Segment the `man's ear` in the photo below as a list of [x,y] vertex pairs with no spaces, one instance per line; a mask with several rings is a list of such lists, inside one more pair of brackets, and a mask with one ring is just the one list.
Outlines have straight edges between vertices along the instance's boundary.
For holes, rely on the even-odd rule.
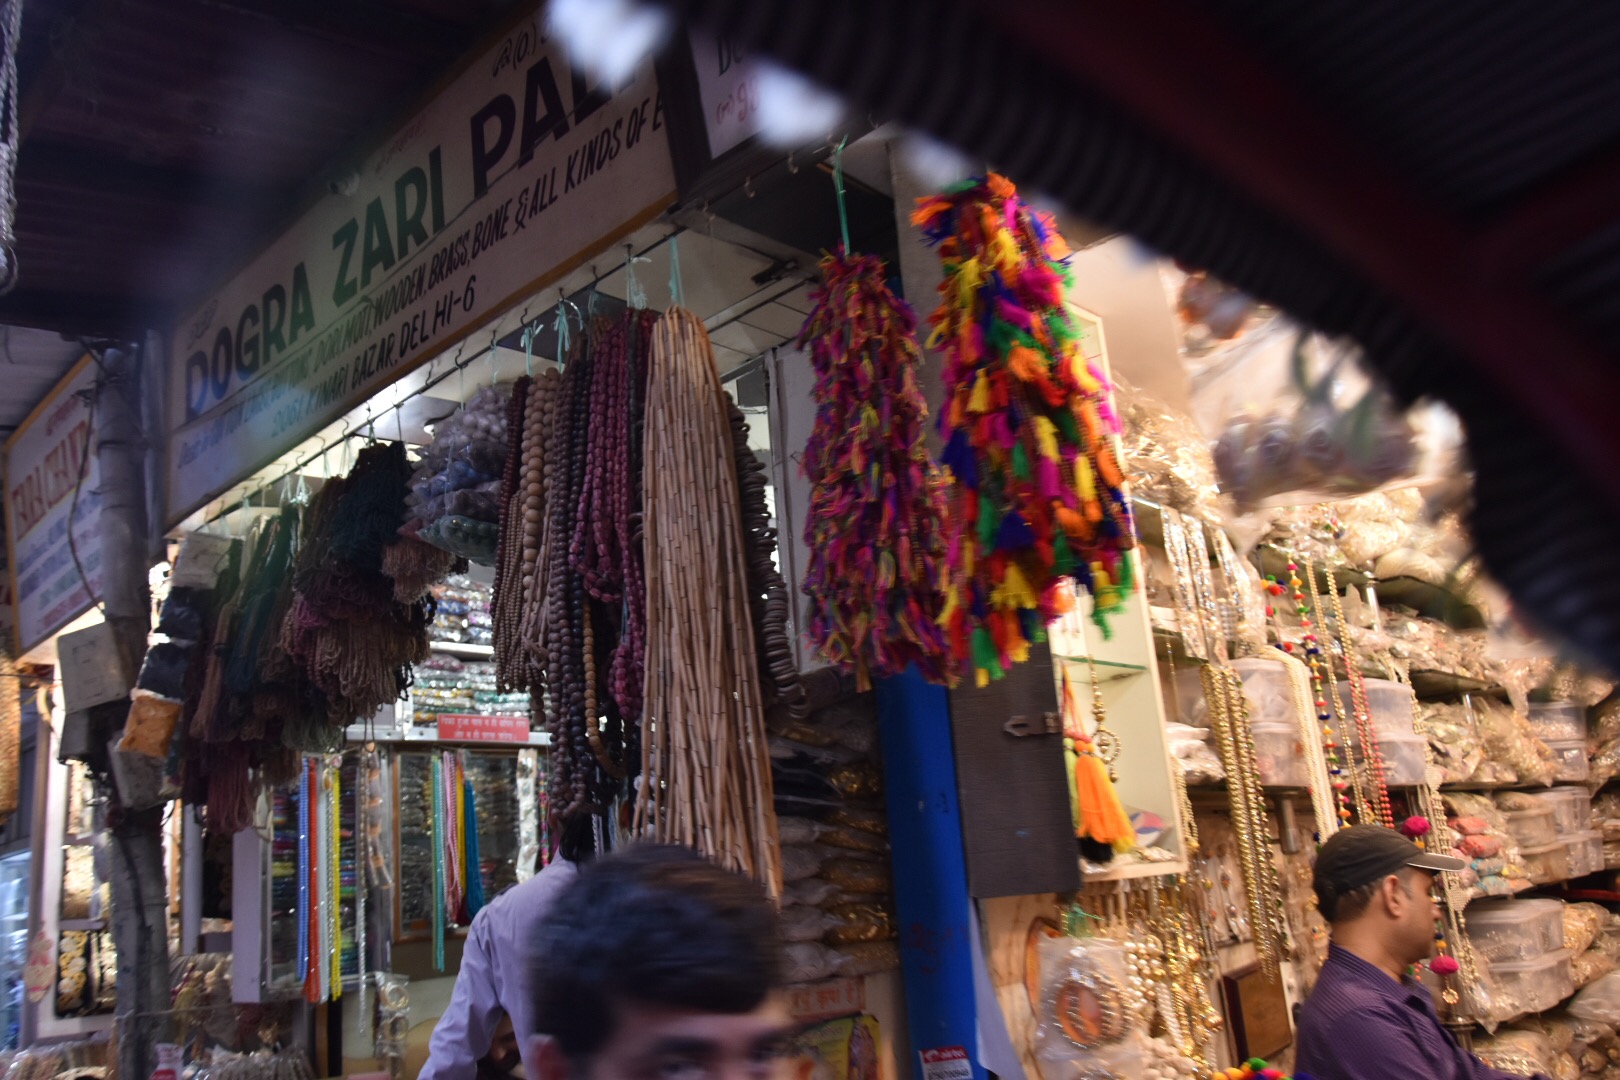
[[565,1058],[556,1039],[547,1035],[535,1035],[530,1037],[525,1056],[525,1065],[529,1080],[567,1080],[568,1070]]
[[1402,882],[1398,875],[1391,874],[1382,880],[1379,891],[1387,912],[1393,917],[1398,917],[1403,909],[1402,905],[1408,899]]

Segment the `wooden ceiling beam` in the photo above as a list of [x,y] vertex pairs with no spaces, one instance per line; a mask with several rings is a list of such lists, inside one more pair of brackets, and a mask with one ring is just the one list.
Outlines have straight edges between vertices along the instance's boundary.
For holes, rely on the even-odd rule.
[[370,0],[190,0],[192,4],[249,19],[273,23],[291,30],[327,39],[360,51],[421,58],[454,57],[474,42],[471,28]]
[[[1297,86],[1275,76],[1253,50],[1204,9],[1185,0],[983,0],[983,11],[1036,54],[1114,103],[1198,164],[1325,247],[1404,307],[1470,360],[1501,394],[1585,466],[1592,484],[1620,501],[1620,439],[1610,403],[1620,399],[1620,367],[1577,332],[1568,320],[1521,283],[1484,280],[1477,271],[1471,239],[1442,209],[1426,202],[1382,166],[1385,157],[1358,143],[1339,120],[1310,101]],[[1534,377],[1527,377],[1525,349],[1533,342],[1537,359]]]
[[45,185],[55,190],[121,195],[210,210],[254,214],[272,214],[282,211],[295,194],[291,190],[235,178],[118,159],[62,143],[34,139],[20,150],[18,164],[18,186]]
[[121,5],[121,0],[69,0],[56,6],[41,5],[36,9],[25,6],[20,38],[18,131],[20,143],[26,143],[34,129],[65,87],[74,65],[83,62],[82,55]]
[[[68,292],[21,286],[0,298],[0,324],[51,331],[74,336],[104,336],[123,337],[142,334],[148,329],[169,327],[173,321],[172,313],[162,306],[130,296]],[[27,281],[28,262],[26,254],[21,257],[22,280]]]

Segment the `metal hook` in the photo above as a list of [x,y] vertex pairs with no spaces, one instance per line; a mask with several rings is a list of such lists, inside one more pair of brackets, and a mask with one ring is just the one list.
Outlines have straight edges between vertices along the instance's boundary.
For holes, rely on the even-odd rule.
[[794,152],[790,151],[787,160],[787,167],[790,174],[796,174],[799,170],[794,159]]
[[746,196],[753,199],[756,195],[752,182],[752,176],[750,175],[745,178],[744,190]]

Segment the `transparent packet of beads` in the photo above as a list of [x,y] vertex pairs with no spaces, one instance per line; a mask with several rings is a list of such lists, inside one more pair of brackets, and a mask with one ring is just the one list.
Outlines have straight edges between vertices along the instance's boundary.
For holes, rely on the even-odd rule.
[[1036,1053],[1048,1078],[1064,1077],[1073,1080],[1125,1080],[1140,1075],[1144,1057],[1144,1034],[1129,999],[1129,976],[1124,945],[1099,938],[1044,938],[1039,942],[1040,998],[1037,1004]]

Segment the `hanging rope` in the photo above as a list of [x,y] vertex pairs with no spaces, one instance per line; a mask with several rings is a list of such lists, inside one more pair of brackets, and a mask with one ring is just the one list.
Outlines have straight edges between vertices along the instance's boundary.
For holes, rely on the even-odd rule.
[[0,0],[0,30],[5,37],[0,43],[0,94],[4,94],[3,107],[4,125],[0,137],[0,296],[9,293],[15,286],[19,277],[14,221],[17,203],[15,177],[20,141],[20,106],[16,57],[20,35],[22,0]]

